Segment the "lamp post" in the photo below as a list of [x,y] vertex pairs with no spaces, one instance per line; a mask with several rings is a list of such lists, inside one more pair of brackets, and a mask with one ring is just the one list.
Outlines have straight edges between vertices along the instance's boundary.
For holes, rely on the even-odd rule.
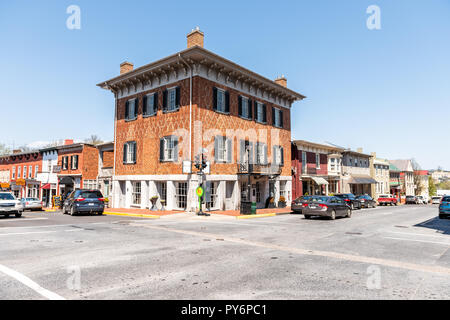
[[204,197],[204,193],[203,182],[205,175],[206,174],[202,171],[207,167],[205,156],[204,158],[204,149],[202,149],[200,155],[195,156],[195,167],[199,170],[197,173],[199,180],[199,186],[196,190],[196,193],[199,198],[199,211],[196,215],[203,216],[209,216],[211,215],[202,211],[202,205]]

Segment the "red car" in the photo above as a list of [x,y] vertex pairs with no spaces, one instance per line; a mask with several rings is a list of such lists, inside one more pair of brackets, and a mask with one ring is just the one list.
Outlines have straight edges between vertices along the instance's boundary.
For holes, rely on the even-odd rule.
[[394,196],[390,194],[385,194],[387,195],[380,195],[378,199],[378,204],[381,205],[393,205],[397,206],[398,205],[398,201]]

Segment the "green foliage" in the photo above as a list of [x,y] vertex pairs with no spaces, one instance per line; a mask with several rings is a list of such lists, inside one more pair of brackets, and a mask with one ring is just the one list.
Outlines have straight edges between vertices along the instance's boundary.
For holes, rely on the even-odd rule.
[[429,195],[431,196],[435,196],[437,193],[437,189],[431,176],[429,176]]
[[450,181],[445,181],[443,182],[442,182],[437,185],[438,189],[443,190],[450,190]]

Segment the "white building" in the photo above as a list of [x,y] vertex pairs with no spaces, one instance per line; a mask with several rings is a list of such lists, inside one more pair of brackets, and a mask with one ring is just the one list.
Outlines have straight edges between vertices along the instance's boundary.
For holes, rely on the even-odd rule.
[[56,147],[52,147],[50,148],[42,149],[41,151],[43,159],[42,164],[42,170],[38,174],[36,180],[41,182],[41,186],[42,192],[40,193],[41,201],[44,201],[44,205],[48,206],[52,203],[51,200],[53,196],[57,195],[57,185],[58,181],[57,172],[59,172],[58,161],[58,153]]

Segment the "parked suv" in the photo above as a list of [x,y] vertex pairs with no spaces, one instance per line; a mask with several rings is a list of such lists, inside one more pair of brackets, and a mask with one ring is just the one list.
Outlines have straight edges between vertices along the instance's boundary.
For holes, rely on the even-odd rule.
[[77,189],[70,193],[64,201],[63,208],[63,213],[66,214],[75,215],[81,213],[96,213],[100,215],[103,214],[104,208],[104,199],[102,193],[98,190]]
[[23,211],[23,207],[21,203],[12,193],[8,192],[0,192],[0,215],[4,216],[9,217],[9,215],[13,214],[18,218],[22,216]]
[[448,217],[450,217],[450,196],[443,196],[439,208],[439,218],[442,219]]
[[440,204],[440,203],[442,199],[442,197],[440,196],[433,196],[432,199],[432,204]]
[[419,202],[418,198],[415,196],[406,196],[406,204],[418,204]]
[[357,209],[361,209],[361,202],[356,198],[354,194],[350,193],[346,194],[336,194],[335,196],[342,199],[346,202],[349,207],[350,205],[351,210]]

